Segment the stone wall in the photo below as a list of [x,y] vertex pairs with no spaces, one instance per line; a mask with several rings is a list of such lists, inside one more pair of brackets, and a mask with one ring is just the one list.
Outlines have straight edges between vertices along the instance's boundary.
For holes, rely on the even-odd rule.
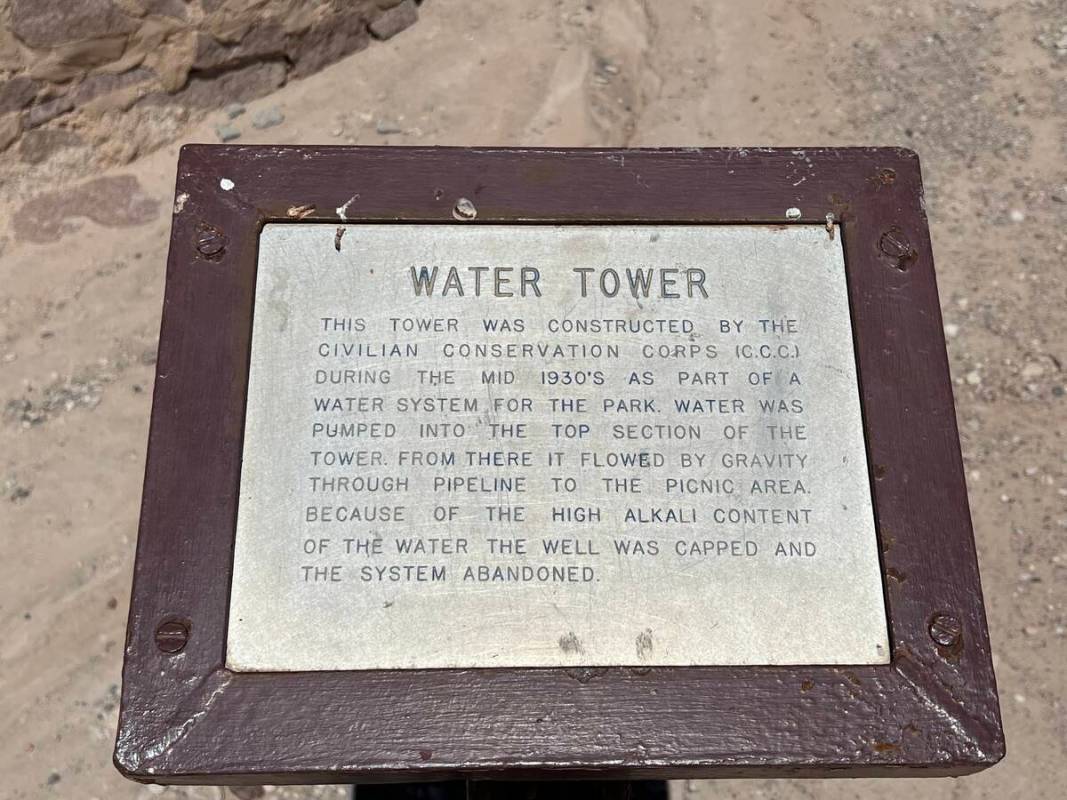
[[80,119],[117,112],[186,114],[252,99],[366,46],[371,38],[387,39],[417,19],[416,0],[0,0],[0,153],[17,144],[24,161],[33,162],[77,134]]

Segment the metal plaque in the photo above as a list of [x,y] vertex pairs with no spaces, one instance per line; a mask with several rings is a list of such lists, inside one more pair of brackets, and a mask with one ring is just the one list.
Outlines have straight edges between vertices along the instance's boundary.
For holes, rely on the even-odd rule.
[[291,671],[518,666],[888,664],[888,638],[840,235],[824,226],[691,225],[269,224],[260,239],[227,656],[231,670]]

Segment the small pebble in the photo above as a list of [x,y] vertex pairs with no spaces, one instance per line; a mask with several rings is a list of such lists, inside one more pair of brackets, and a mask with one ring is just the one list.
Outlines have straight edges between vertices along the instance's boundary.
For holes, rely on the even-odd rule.
[[1031,362],[1026,364],[1022,369],[1021,374],[1024,379],[1031,379],[1039,377],[1044,374],[1044,367],[1040,364]]
[[1012,209],[1009,214],[1011,221],[1015,223],[1020,223],[1024,221],[1026,217],[1024,211],[1017,209]]
[[980,373],[976,370],[972,370],[965,376],[965,380],[968,385],[977,386],[981,384],[982,380]]
[[267,129],[281,124],[285,119],[283,114],[277,106],[271,106],[254,113],[252,120],[252,125],[257,129]]
[[231,124],[220,123],[215,126],[215,131],[218,138],[221,142],[228,142],[236,139],[241,136],[241,131]]
[[244,113],[246,109],[244,105],[234,102],[236,103],[231,103],[225,106],[224,112],[229,119],[234,119]]
[[398,123],[385,119],[379,119],[376,124],[376,132],[380,135],[398,134],[403,132],[403,130]]
[[954,338],[958,335],[960,330],[958,325],[953,323],[948,323],[944,325],[944,329],[945,335],[949,338]]
[[1017,693],[1013,696],[1016,703],[1022,704],[1026,702],[1026,696],[1020,693]]

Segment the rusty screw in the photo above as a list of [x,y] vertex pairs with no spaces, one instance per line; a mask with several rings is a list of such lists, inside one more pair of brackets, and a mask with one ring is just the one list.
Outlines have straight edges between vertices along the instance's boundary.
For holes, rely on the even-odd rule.
[[893,227],[883,233],[879,241],[879,248],[883,254],[895,261],[898,269],[903,269],[905,264],[913,258],[915,253],[910,241],[899,228]]
[[184,622],[177,620],[167,620],[160,624],[155,631],[155,641],[159,649],[165,654],[176,654],[181,652],[187,644],[189,636],[189,626]]
[[456,203],[453,209],[453,217],[459,220],[467,221],[475,219],[477,215],[477,210],[473,202],[466,198],[460,198]]
[[962,625],[959,619],[949,614],[936,614],[931,621],[928,631],[934,642],[943,647],[950,648],[958,647],[962,639]]
[[227,242],[225,235],[218,229],[213,226],[205,225],[201,225],[198,229],[196,241],[196,246],[199,253],[206,258],[215,258],[221,256],[225,250]]
[[885,186],[892,185],[896,179],[896,174],[894,170],[890,168],[884,168],[877,171],[875,178],[875,181],[879,184]]

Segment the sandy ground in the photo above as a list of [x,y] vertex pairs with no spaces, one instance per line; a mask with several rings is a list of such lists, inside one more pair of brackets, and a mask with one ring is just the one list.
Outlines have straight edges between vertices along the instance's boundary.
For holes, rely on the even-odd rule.
[[[930,216],[1009,750],[1006,761],[983,774],[959,780],[691,782],[674,786],[675,797],[1063,797],[1067,771],[1067,677],[1067,398],[1064,390],[1067,212],[1067,4],[1057,2],[843,4],[814,0],[778,4],[601,0],[543,3],[430,1],[415,28],[250,105],[250,112],[277,104],[287,121],[269,131],[246,130],[241,142],[500,145],[805,145],[890,144],[915,147],[923,158]],[[176,155],[176,144],[122,167],[98,171],[104,181],[87,189],[55,180],[60,169],[44,165],[0,188],[0,526],[4,554],[0,568],[0,796],[14,798],[224,797],[220,788],[162,789],[127,783],[111,767],[117,692],[146,440]],[[184,141],[212,141],[220,113],[181,133]],[[338,796],[337,789],[271,790],[267,796]]]

